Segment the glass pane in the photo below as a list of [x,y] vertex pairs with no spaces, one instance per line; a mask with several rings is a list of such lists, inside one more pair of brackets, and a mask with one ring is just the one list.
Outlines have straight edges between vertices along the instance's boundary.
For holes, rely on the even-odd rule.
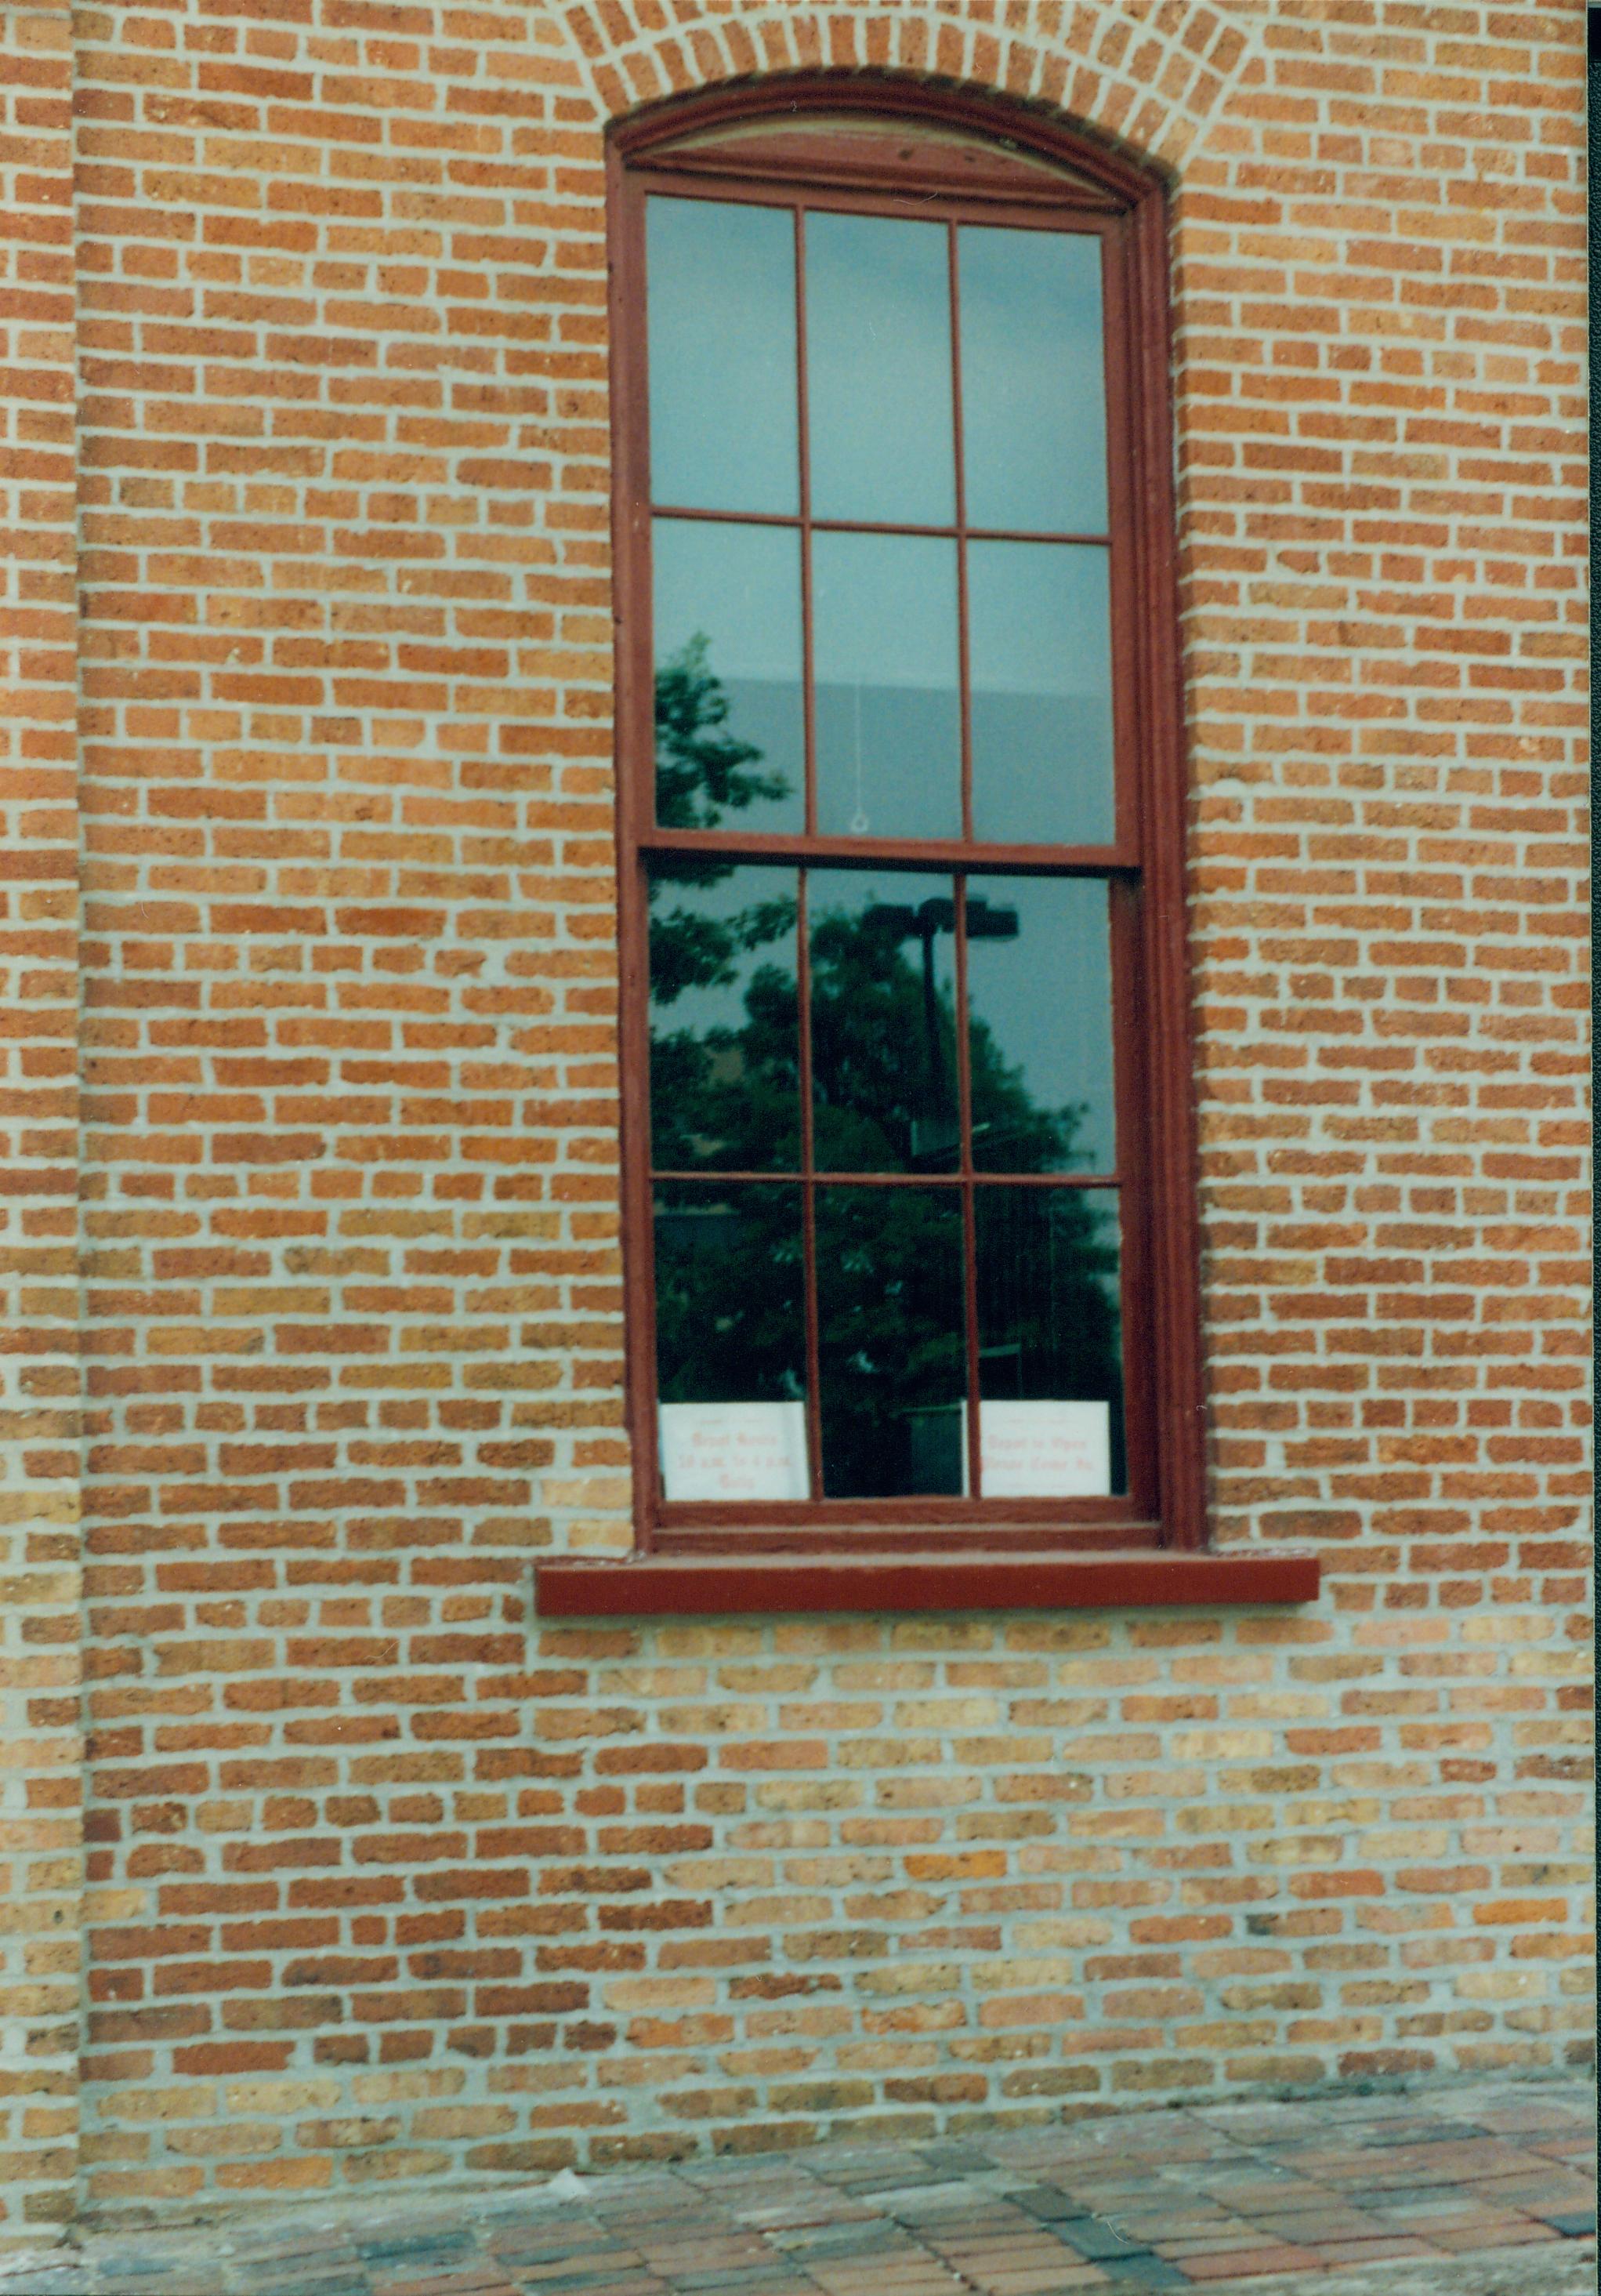
[[1116,1168],[1107,890],[1102,880],[974,877],[968,889],[968,980],[974,1163],[980,1170],[1109,1172]]
[[813,211],[806,215],[806,336],[812,512],[815,518],[949,526],[955,520],[948,238],[943,225]]
[[804,1499],[809,1496],[805,1426],[804,1264],[800,1190],[790,1186],[678,1186],[657,1192],[655,1217],[658,1423],[664,1495],[669,1499]]
[[982,1186],[976,1191],[976,1287],[979,1330],[980,1439],[984,1496],[987,1498],[1109,1495],[1126,1488],[1119,1300],[1119,1230],[1116,1196],[1113,1192]]
[[649,890],[649,1004],[652,1162],[657,1169],[796,1169],[799,1163],[796,873],[686,856],[652,863]]
[[1029,531],[1102,533],[1107,526],[1100,244],[1098,235],[964,226],[958,234],[966,513],[970,526]]
[[652,498],[689,507],[796,512],[798,495],[794,222],[788,210],[733,203],[651,197],[647,203],[647,286]]
[[821,1171],[953,1171],[959,1164],[959,1111],[956,1052],[953,887],[948,876],[813,870],[807,880],[815,1161]]
[[979,840],[1015,843],[1109,844],[1115,838],[1110,617],[1107,555],[1099,546],[984,542],[970,544],[968,555],[974,828]]
[[824,834],[931,838],[960,836],[960,740],[955,543],[919,537],[820,533],[813,539],[813,640],[819,830]]
[[816,1192],[821,1407],[824,1490],[829,1497],[873,1497],[962,1492],[966,1486],[962,1234],[960,1190],[889,1186],[871,1188],[821,1187]]
[[701,829],[739,824],[767,832],[800,830],[805,818],[799,539],[795,529],[659,519],[653,522],[657,819],[665,827]]

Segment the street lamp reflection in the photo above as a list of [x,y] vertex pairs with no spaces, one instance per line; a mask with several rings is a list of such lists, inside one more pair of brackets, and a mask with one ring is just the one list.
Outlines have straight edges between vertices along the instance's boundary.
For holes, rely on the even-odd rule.
[[[914,1162],[935,1165],[946,1161],[960,1142],[960,1118],[942,1045],[941,1017],[934,967],[934,945],[937,936],[955,931],[956,905],[952,898],[932,897],[917,905],[874,902],[863,913],[863,926],[894,946],[915,938],[921,948],[923,1006],[926,1039],[925,1108],[912,1117],[911,1151]],[[996,906],[976,895],[966,902],[966,930],[968,939],[1016,939],[1020,931],[1017,909]]]

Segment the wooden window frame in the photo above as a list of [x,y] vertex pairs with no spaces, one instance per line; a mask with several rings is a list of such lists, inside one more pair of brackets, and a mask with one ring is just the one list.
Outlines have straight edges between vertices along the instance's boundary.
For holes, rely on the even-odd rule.
[[[538,1566],[541,1605],[554,1615],[616,1611],[981,1606],[1100,1602],[1303,1601],[1317,1589],[1315,1560],[1208,1556],[1185,869],[1186,775],[1179,646],[1165,202],[1160,183],[1120,155],[1039,116],[904,82],[825,74],[765,81],[662,105],[618,125],[609,143],[617,718],[623,1188],[627,1407],[636,1492],[633,1562],[556,1557]],[[1110,905],[1122,947],[1115,1016],[1129,1493],[1115,1499],[999,1501],[923,1497],[713,1509],[664,1504],[658,1491],[649,1134],[646,857],[685,846],[817,865],[879,861],[927,870],[1092,874],[1123,889]],[[1055,213],[1103,237],[1116,773],[1114,848],[1046,848],[657,830],[654,818],[654,720],[644,283],[644,201],[650,192],[778,201],[841,193],[855,211],[968,221],[1033,223]],[[851,115],[906,134],[890,165],[819,115]],[[764,146],[719,152],[715,132],[764,122]],[[943,129],[986,141],[953,148]]]

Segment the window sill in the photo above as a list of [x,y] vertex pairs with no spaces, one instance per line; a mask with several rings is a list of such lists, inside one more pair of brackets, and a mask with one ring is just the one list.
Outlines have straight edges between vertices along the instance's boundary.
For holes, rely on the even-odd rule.
[[1164,1553],[1145,1551],[1043,1554],[681,1556],[642,1555],[617,1562],[566,1556],[535,1563],[536,1606],[542,1619],[839,1612],[903,1612],[1303,1603],[1317,1599],[1321,1565],[1316,1554],[1286,1551]]

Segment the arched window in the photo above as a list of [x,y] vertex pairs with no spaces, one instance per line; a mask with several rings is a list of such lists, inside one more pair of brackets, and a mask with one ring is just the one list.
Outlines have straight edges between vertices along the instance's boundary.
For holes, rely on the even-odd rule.
[[853,80],[768,86],[667,108],[617,135],[612,191],[628,1372],[642,1546],[662,1551],[1150,1548],[1201,1544],[1204,1526],[1163,204],[1159,185],[1117,157],[1021,113],[1004,130],[960,100]]

